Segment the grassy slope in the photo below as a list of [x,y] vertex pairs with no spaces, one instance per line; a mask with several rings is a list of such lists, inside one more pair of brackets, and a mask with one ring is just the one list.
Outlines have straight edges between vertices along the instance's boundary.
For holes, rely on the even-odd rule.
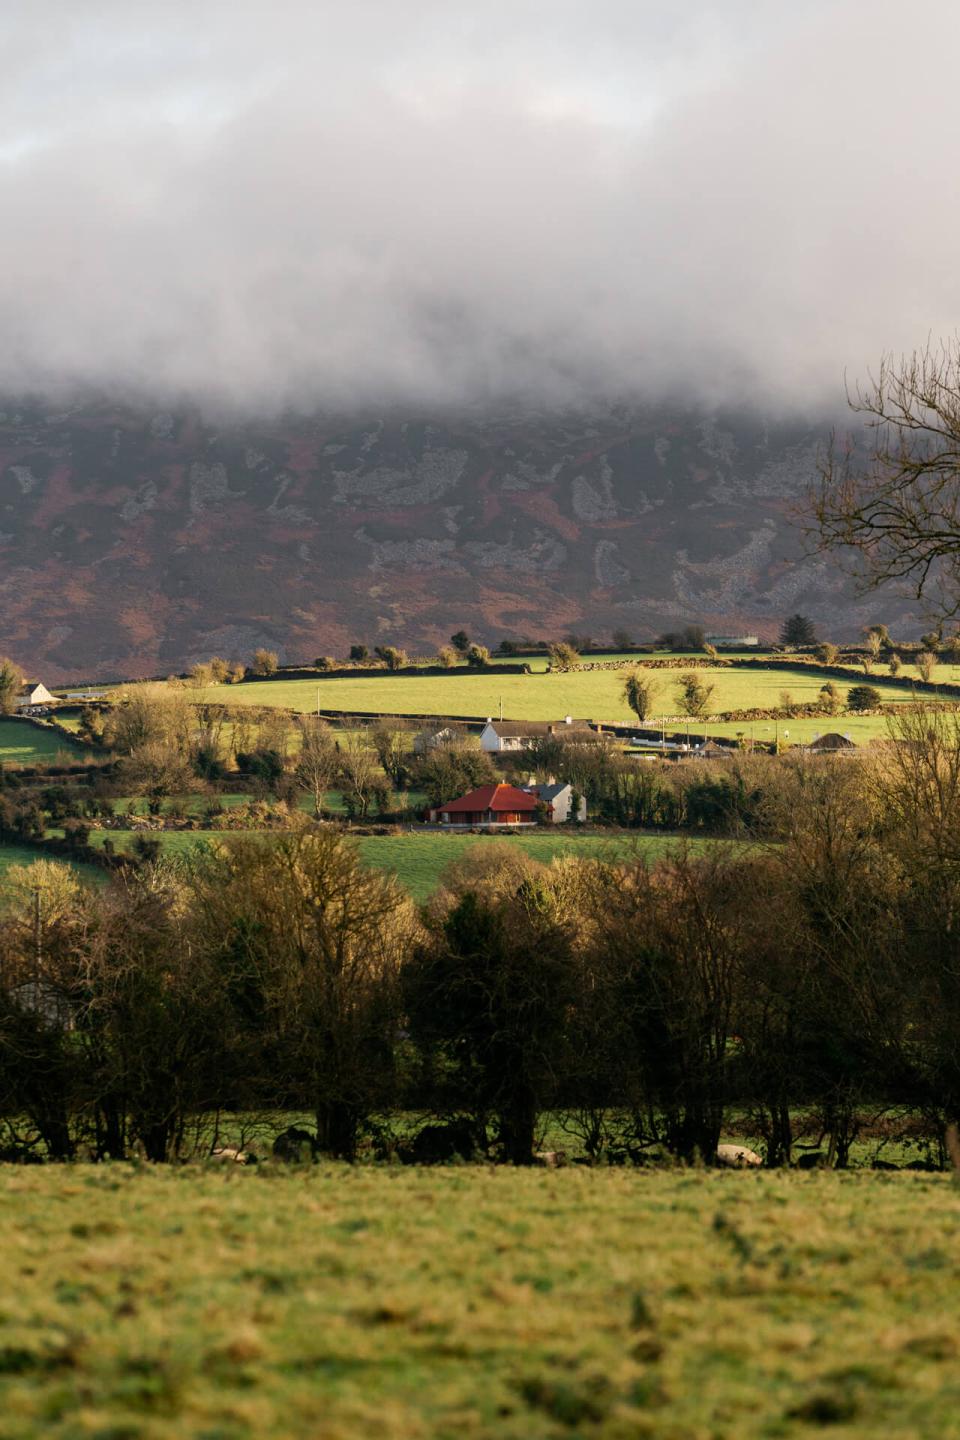
[[326,1167],[277,1172],[103,1166],[95,1169],[5,1169],[0,1177],[0,1236],[8,1272],[1,1347],[4,1440],[143,1437],[153,1440],[314,1440],[514,1440],[736,1437],[801,1436],[831,1424],[844,1437],[960,1437],[960,1294],[952,1260],[960,1244],[960,1189],[941,1176],[615,1171],[403,1170]]
[[[620,695],[624,673],[616,671],[561,674],[494,675],[456,673],[453,677],[391,677],[384,675],[324,681],[279,681],[215,687],[197,692],[198,696],[233,703],[284,706],[304,711],[316,709],[319,689],[322,709],[410,714],[497,715],[502,697],[504,714],[514,719],[560,719],[566,714],[615,723],[629,723],[633,716]],[[795,702],[815,701],[824,678],[815,670],[806,675],[777,670],[734,670],[722,668],[701,673],[701,678],[715,687],[711,704],[714,710],[777,707],[782,691],[788,691]],[[676,684],[684,666],[681,660],[673,670],[650,670],[650,678],[657,690],[655,714],[677,715]],[[869,678],[887,701],[909,701],[909,692],[885,686],[881,677]],[[821,732],[826,726],[823,720],[795,723]],[[872,733],[884,733],[884,719],[859,724],[872,724]],[[864,677],[851,671],[850,684],[862,683]],[[953,667],[944,667],[944,680],[955,675]],[[745,727],[734,723],[730,733]],[[843,716],[843,729],[852,728]],[[712,734],[722,727],[710,724]]]
[[4,718],[0,723],[0,763],[17,766],[28,765],[37,761],[52,761],[58,753],[63,753],[69,763],[76,760],[76,754],[64,737],[52,731],[46,731],[22,721]]

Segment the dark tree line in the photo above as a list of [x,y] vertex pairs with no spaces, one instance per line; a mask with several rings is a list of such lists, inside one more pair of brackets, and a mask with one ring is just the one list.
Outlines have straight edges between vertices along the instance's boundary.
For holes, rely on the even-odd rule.
[[194,1148],[198,1118],[228,1112],[310,1112],[320,1152],[351,1161],[373,1141],[385,1155],[401,1116],[413,1111],[460,1127],[476,1151],[519,1164],[531,1161],[544,1114],[560,1115],[595,1159],[658,1153],[710,1159],[731,1113],[747,1114],[773,1165],[794,1159],[797,1106],[816,1117],[831,1162],[846,1165],[865,1109],[891,1104],[909,1108],[935,1140],[960,1114],[960,736],[954,719],[916,710],[903,719],[901,738],[871,761],[782,762],[779,783],[752,801],[768,844],[717,845],[706,857],[679,848],[662,864],[567,860],[546,868],[494,841],[451,868],[433,901],[420,913],[391,878],[363,868],[352,845],[334,831],[305,826],[270,842],[240,836],[182,866],[146,865],[89,890],[53,864],[27,874],[9,893],[0,940],[0,1111],[10,1142],[40,1142],[48,1156],[177,1158]]

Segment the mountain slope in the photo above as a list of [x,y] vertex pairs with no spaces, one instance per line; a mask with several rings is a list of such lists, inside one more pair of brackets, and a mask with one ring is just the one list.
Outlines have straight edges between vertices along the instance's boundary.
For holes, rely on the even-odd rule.
[[353,640],[393,640],[414,649],[436,645],[462,624],[481,639],[622,628],[644,635],[681,620],[772,635],[782,615],[798,608],[813,614],[831,635],[851,634],[876,614],[876,603],[854,605],[834,566],[803,559],[789,510],[812,477],[822,428],[766,425],[755,419],[612,407],[583,414],[444,417],[321,418],[214,424],[194,414],[149,413],[100,405],[62,411],[22,405],[0,412],[0,646],[49,679],[163,673],[214,653],[242,658],[264,643],[291,661],[342,653]]

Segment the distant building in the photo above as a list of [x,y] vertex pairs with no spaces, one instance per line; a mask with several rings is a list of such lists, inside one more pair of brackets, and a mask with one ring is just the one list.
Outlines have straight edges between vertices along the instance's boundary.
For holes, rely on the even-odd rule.
[[[433,808],[430,812],[430,821],[455,828],[523,827],[537,824],[542,817],[544,823],[561,824],[569,820],[575,791],[570,785],[553,783],[519,787],[501,783],[481,787],[458,799]],[[587,814],[586,800],[580,796],[577,808],[577,821],[583,823]]]
[[445,826],[468,828],[510,827],[531,826],[536,824],[536,812],[539,801],[536,795],[508,784],[494,784],[480,787],[457,799],[433,808],[430,812],[430,819]]
[[712,740],[708,740],[691,752],[692,758],[705,759],[731,759],[735,753],[735,748],[721,745]]
[[429,753],[436,749],[453,742],[458,738],[457,733],[451,727],[443,727],[438,729],[429,729],[422,731],[415,736],[412,747],[415,754],[424,755]]
[[[571,817],[571,808],[574,797],[573,787],[569,784],[551,783],[526,787],[540,799],[548,808],[547,820],[551,823],[558,824],[567,822]],[[587,803],[585,797],[580,795],[575,818],[578,823],[584,823],[587,817]]]
[[488,720],[480,736],[481,747],[489,753],[501,753],[528,749],[538,740],[552,736],[564,738],[574,735],[581,737],[593,735],[597,733],[589,721],[566,717],[560,722],[517,722]]
[[803,747],[808,753],[821,754],[842,753],[854,751],[858,748],[847,736],[834,732],[830,732],[821,736],[816,737],[809,745]]
[[751,635],[732,636],[724,635],[706,635],[706,642],[718,648],[757,648],[760,644],[759,636]]
[[25,710],[32,707],[49,705],[54,702],[54,697],[42,683],[35,681],[30,681],[23,684],[17,697],[16,706],[18,710]]

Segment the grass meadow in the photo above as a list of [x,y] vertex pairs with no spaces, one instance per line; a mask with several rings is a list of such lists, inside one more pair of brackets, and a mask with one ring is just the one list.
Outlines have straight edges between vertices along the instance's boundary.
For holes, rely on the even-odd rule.
[[[684,843],[690,850],[701,851],[710,846],[730,842],[621,832],[583,835],[546,833],[490,837],[477,834],[443,834],[429,832],[378,836],[358,836],[355,842],[366,865],[392,872],[417,902],[427,900],[437,887],[446,868],[479,845],[520,851],[545,863],[568,855],[615,861],[638,854],[655,861]],[[162,853],[172,856],[185,855],[200,843],[221,841],[236,832],[192,831],[147,832],[160,840]],[[109,837],[119,852],[132,848],[136,835],[130,831],[91,831],[91,843],[101,845]],[[269,843],[271,832],[251,832]],[[22,852],[36,859],[39,852]]]
[[[214,686],[195,692],[198,699],[282,707],[309,713],[314,710],[395,714],[437,714],[480,717],[499,715],[501,699],[504,717],[517,720],[561,719],[565,715],[627,725],[634,719],[621,694],[624,672],[616,671],[491,675],[456,672],[451,676],[391,676],[381,672],[357,678],[254,682],[233,686]],[[785,690],[796,703],[814,702],[824,681],[816,668],[808,675],[781,670],[738,670],[721,667],[698,672],[705,682],[713,685],[712,711],[777,707]],[[680,714],[675,692],[685,665],[679,660],[675,668],[649,671],[656,693],[654,716]],[[869,678],[887,702],[910,702],[910,692],[886,685],[881,676]],[[885,734],[884,717],[870,717],[858,723],[862,733]],[[798,737],[805,724],[812,733],[828,728],[823,718],[810,722],[795,721]],[[709,733],[744,730],[742,721],[726,727],[708,721]],[[851,670],[850,685],[862,683],[865,677]],[[951,667],[941,667],[952,677],[960,674]],[[842,693],[845,682],[837,681]],[[843,728],[850,728],[844,715]]]
[[960,1437],[960,1288],[955,1281],[960,1229],[960,1188],[944,1175],[588,1169],[261,1167],[5,1167],[0,1174],[0,1232],[7,1279],[0,1311],[0,1434],[7,1440],[268,1440],[553,1440],[630,1440],[641,1435],[676,1440],[809,1436],[825,1428],[850,1439]]
[[21,720],[3,718],[0,722],[0,765],[20,766],[31,765],[38,762],[52,762],[61,754],[67,763],[75,763],[77,756],[63,736],[53,731],[48,731]]

